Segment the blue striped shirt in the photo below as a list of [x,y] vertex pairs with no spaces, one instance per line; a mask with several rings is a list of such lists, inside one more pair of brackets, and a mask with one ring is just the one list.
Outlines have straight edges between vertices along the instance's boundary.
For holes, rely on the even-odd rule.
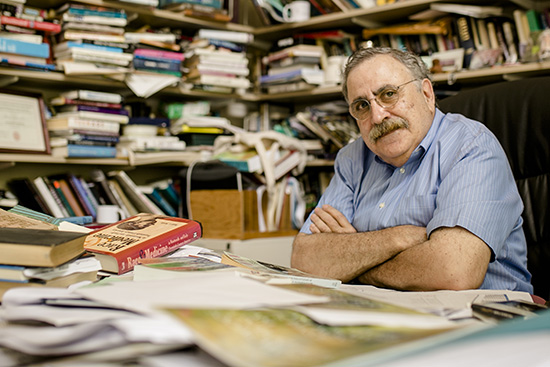
[[[361,138],[341,149],[335,161],[335,174],[318,205],[329,204],[342,212],[358,232],[374,231],[401,225],[412,225],[426,227],[428,236],[437,228],[461,226],[484,241],[491,249],[493,255],[481,288],[517,290],[532,293],[531,276],[527,270],[527,251],[521,216],[523,205],[506,156],[496,137],[482,124],[458,114],[444,114],[437,109],[434,121],[425,138],[402,167],[395,167],[384,162],[367,148]],[[300,232],[311,233],[309,229],[311,222],[309,217]]]

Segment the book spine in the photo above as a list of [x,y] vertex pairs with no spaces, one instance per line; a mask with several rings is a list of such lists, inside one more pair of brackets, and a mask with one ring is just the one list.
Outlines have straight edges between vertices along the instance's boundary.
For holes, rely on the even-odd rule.
[[92,101],[118,104],[122,102],[122,98],[121,95],[113,93],[108,93],[96,91],[86,90],[78,90],[78,99],[83,100],[87,100]]
[[61,25],[49,22],[39,21],[35,21],[14,17],[2,15],[0,18],[0,24],[5,25],[11,25],[20,27],[25,28],[48,32],[57,33],[61,31]]
[[464,50],[463,68],[468,70],[472,57],[475,50],[475,46],[468,18],[466,17],[459,17],[456,22],[458,33],[460,45]]
[[74,217],[76,215],[65,195],[58,180],[52,179],[50,179],[50,181],[57,194],[66,210],[68,212],[68,216]]
[[57,191],[47,176],[42,176],[42,179],[46,185],[52,196],[57,204],[57,207],[61,210],[62,214],[62,217],[69,217],[70,215]]
[[149,196],[152,201],[168,215],[170,216],[177,217],[177,211],[160,193],[157,189],[153,188]]
[[99,10],[88,8],[77,8],[72,6],[67,9],[67,13],[77,15],[84,16],[88,16],[92,15],[95,16],[99,16],[113,18],[127,18],[125,11],[107,10]]
[[159,8],[163,8],[169,6],[177,4],[196,4],[208,6],[218,9],[221,9],[224,3],[220,0],[159,0]]
[[245,32],[228,31],[222,30],[207,29],[201,28],[198,33],[197,37],[205,39],[213,39],[229,41],[239,43],[245,43],[243,44],[251,43],[254,39],[253,35],[249,33]]
[[51,193],[43,178],[39,176],[34,179],[33,182],[40,196],[41,196],[48,207],[49,211],[54,217],[59,218],[64,217],[65,213],[61,210],[57,202]]
[[85,193],[85,195],[88,199],[92,206],[95,213],[97,214],[97,208],[99,204],[96,198],[92,192],[88,184],[83,178],[79,177],[76,178],[81,182],[81,187]]
[[29,62],[29,61],[16,60],[12,58],[8,57],[2,57],[1,62],[6,64],[20,66],[35,69],[40,69],[46,71],[52,71],[56,70],[56,65],[52,64]]
[[90,201],[83,187],[82,188],[82,183],[79,178],[72,174],[68,174],[68,182],[82,206],[83,210],[85,211],[86,215],[91,216],[94,218],[96,217],[96,210]]
[[90,174],[91,181],[95,183],[98,190],[98,199],[102,199],[101,204],[116,205],[116,200],[108,184],[108,181],[103,171],[97,169],[91,171]]
[[116,188],[114,182],[113,184],[113,180],[108,180],[108,184],[110,188],[111,192],[112,192],[116,202],[116,205],[122,210],[123,214],[123,218],[127,218],[131,216],[130,215],[129,211]]
[[74,105],[67,108],[60,108],[61,111],[83,111],[103,113],[118,115],[123,115],[128,116],[129,112],[127,110],[123,109],[117,109],[100,107],[96,106],[84,105]]
[[62,21],[71,21],[78,22],[91,23],[105,25],[119,26],[123,27],[127,25],[127,18],[118,17],[120,18],[114,17],[108,17],[96,15],[82,15],[78,14],[64,13],[62,17]]
[[125,171],[116,171],[108,174],[115,178],[119,183],[129,198],[139,211],[149,213],[164,215],[164,212],[151,202],[138,188],[134,181],[129,177]]
[[175,188],[174,188],[172,182],[165,187],[155,187],[156,190],[171,204],[173,208],[177,209],[179,208],[181,199]]
[[82,48],[92,50],[121,53],[123,52],[122,48],[115,47],[109,46],[97,45],[83,42],[71,41],[67,41],[62,45],[65,47],[58,47],[54,46],[54,51],[58,51],[65,50],[73,48]]
[[134,55],[137,56],[149,57],[153,58],[166,59],[182,61],[186,58],[183,53],[164,51],[160,50],[146,49],[137,49],[134,51]]
[[84,157],[103,158],[115,158],[117,153],[116,147],[108,146],[87,145],[73,144],[67,144],[67,157],[71,158],[71,157],[75,158],[79,157],[84,158]]
[[140,69],[140,68],[147,69],[160,69],[169,71],[173,71],[180,72],[181,70],[181,64],[178,62],[166,62],[149,60],[145,59],[135,58],[133,62],[134,67]]
[[72,209],[76,216],[83,216],[88,215],[84,211],[75,193],[71,187],[67,179],[64,177],[58,179],[59,183],[64,194]]
[[61,119],[62,123],[64,119],[66,122],[60,127],[57,126],[58,119],[54,118],[47,121],[48,128],[53,130],[57,128],[71,129],[95,130],[109,132],[118,133],[120,129],[120,123],[108,121],[103,121],[87,119],[71,118]]
[[45,43],[38,44],[34,43],[20,41],[12,39],[4,38],[0,38],[0,52],[4,52],[9,53],[23,55],[36,57],[47,58],[50,56],[49,45]]
[[200,226],[197,222],[189,222],[189,224],[182,229],[178,230],[176,236],[172,234],[165,235],[145,242],[138,248],[131,247],[119,254],[114,255],[119,265],[119,274],[122,274],[131,270],[138,264],[140,259],[145,258],[160,257],[194,241],[202,236],[202,230]]

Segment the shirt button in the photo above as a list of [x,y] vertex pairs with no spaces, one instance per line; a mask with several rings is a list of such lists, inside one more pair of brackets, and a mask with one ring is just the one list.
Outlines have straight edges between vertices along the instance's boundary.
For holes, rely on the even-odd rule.
[[379,206],[380,210],[381,209],[385,207],[385,203],[380,203]]
[[405,169],[402,167],[403,168],[399,168],[401,169],[399,170],[401,174],[405,173]]

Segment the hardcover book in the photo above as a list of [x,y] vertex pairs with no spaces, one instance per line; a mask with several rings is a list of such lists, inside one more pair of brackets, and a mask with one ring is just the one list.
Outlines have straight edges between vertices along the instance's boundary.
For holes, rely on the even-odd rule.
[[8,265],[41,266],[46,267],[58,266],[84,253],[84,241],[86,234],[75,232],[58,231],[52,230],[21,228],[0,228],[0,243],[1,263]]
[[145,213],[141,213],[90,233],[87,237],[84,246],[87,251],[93,253],[101,263],[103,270],[119,274],[125,273],[131,270],[139,263],[140,259],[163,256],[189,243],[198,239],[202,236],[202,228],[199,222],[182,218],[164,216]]

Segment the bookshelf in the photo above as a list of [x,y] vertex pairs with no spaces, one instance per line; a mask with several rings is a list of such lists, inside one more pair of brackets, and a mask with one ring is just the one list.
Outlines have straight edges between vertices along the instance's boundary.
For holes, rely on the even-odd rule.
[[[262,48],[280,38],[290,36],[294,33],[327,29],[340,29],[358,31],[366,27],[378,27],[389,24],[406,22],[410,15],[429,9],[431,4],[437,2],[448,2],[444,0],[404,0],[378,7],[353,10],[316,16],[305,22],[258,27],[243,24],[216,22],[189,17],[168,11],[116,1],[100,0],[74,0],[74,2],[87,5],[112,7],[126,10],[131,16],[131,28],[138,28],[143,25],[170,27],[181,29],[189,35],[202,28],[248,32],[254,35],[258,49],[253,53],[262,52]],[[168,170],[176,171],[182,166],[188,165],[197,158],[197,154],[175,154],[139,156],[123,159],[68,159],[32,154],[8,154],[0,153],[0,170],[3,174],[0,184],[5,184],[7,177],[22,173],[25,169],[34,172],[39,166],[41,170],[56,169],[65,166],[72,168],[87,169],[91,166],[118,167],[129,170],[139,169],[150,172]],[[56,72],[44,72],[0,67],[0,87],[12,87],[16,89],[40,90],[49,93],[75,88],[85,88],[112,91],[131,96],[131,92],[123,81],[97,76],[72,76]],[[244,94],[226,94],[189,90],[179,87],[167,87],[152,97],[156,99],[166,97],[188,100],[208,99],[221,101],[226,100],[234,100],[248,102],[258,105],[262,103],[282,103],[294,106],[306,105],[316,101],[324,101],[341,98],[341,86],[324,86],[305,91],[271,94],[248,92]],[[471,86],[503,80],[550,74],[550,61],[463,71],[449,74],[434,74],[433,79],[436,87],[456,83],[466,86]],[[55,8],[61,6],[66,1],[56,0],[27,0],[27,5],[42,8]],[[505,3],[527,8],[534,8],[544,6],[542,2],[530,1],[510,0]],[[333,162],[318,160],[308,164],[313,167],[330,167]],[[459,1],[463,3],[482,5],[489,5],[495,2],[485,0],[481,1]],[[253,16],[254,10],[249,2],[243,3],[242,7]],[[14,173],[8,173],[17,165],[22,166]]]

